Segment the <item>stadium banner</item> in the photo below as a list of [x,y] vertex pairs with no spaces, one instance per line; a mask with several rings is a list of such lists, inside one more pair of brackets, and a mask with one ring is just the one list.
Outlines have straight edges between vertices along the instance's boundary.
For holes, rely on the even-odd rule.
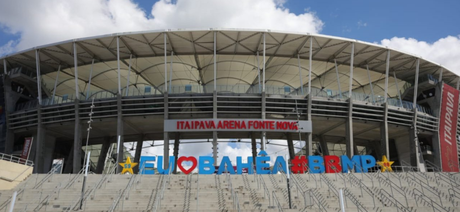
[[452,87],[444,83],[442,87],[442,97],[440,114],[439,127],[440,148],[442,169],[445,172],[458,172],[459,170],[458,166],[457,143],[456,138],[458,106],[459,102],[459,91]]
[[311,121],[283,120],[254,119],[189,119],[185,120],[164,120],[164,132],[188,132],[211,131],[267,131],[290,132],[303,132],[305,133],[312,132],[312,128]]
[[24,159],[28,159],[28,156],[32,142],[32,137],[26,137],[25,140],[23,149],[21,153],[21,158]]

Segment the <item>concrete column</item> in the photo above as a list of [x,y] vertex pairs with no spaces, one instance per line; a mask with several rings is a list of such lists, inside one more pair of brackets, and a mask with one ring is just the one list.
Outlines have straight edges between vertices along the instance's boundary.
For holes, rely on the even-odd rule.
[[326,140],[325,141],[324,135],[320,135],[319,137],[319,141],[321,142],[319,142],[322,152],[323,156],[328,155],[329,155],[329,152]]
[[286,133],[286,134],[287,143],[288,147],[289,156],[292,160],[295,156],[294,146],[293,142],[292,137],[290,133]]
[[98,174],[102,174],[105,166],[105,162],[107,155],[109,149],[111,144],[111,139],[110,137],[106,137],[102,145],[98,159],[96,170],[97,175]]
[[388,103],[385,102],[383,105],[384,109],[383,122],[380,123],[380,151],[379,151],[381,155],[378,155],[381,159],[384,154],[386,156],[389,161],[390,159],[389,143],[388,130]]
[[173,171],[175,175],[177,172],[177,159],[178,161],[179,151],[180,135],[180,134],[181,133],[177,132],[175,134],[174,150],[173,154],[175,158],[175,163],[173,164],[176,164],[174,167],[174,170]]
[[217,166],[218,164],[218,144],[217,142],[218,136],[216,131],[214,131],[213,134],[213,139],[212,146],[213,152],[214,166]]
[[[4,102],[5,108],[3,109],[5,114],[6,122],[6,126],[9,126],[9,120],[8,118],[10,113],[14,111],[16,102],[19,98],[18,95],[13,95],[14,92],[12,92],[11,85],[11,81],[9,76],[4,74],[3,79],[3,86],[2,84],[4,91]],[[14,137],[14,132],[7,127],[6,132],[5,149],[5,153],[10,155],[13,151],[15,138]],[[5,69],[6,67],[6,62],[5,64]],[[6,61],[5,59],[4,62]]]
[[[165,170],[169,168],[169,134],[166,132],[163,133],[164,147],[163,159],[164,161],[164,168]],[[168,92],[164,92],[164,120],[167,120],[169,117],[169,99]],[[161,165],[160,163],[159,165]]]
[[255,133],[253,132],[251,132],[251,140],[252,154],[254,166],[256,164],[256,160],[255,159],[257,156],[257,147]]
[[72,173],[73,165],[73,154],[74,156],[73,146],[72,146],[67,157],[65,159],[64,164],[64,168],[63,173]]
[[354,147],[353,130],[353,126],[352,111],[353,105],[352,98],[349,98],[348,101],[348,115],[347,120],[345,124],[346,124],[346,152],[347,156],[351,158],[354,154]]
[[42,119],[41,112],[41,105],[38,105],[37,110],[37,116],[38,120],[37,123],[37,129],[36,133],[34,137],[34,141],[33,142],[35,147],[34,164],[34,173],[43,173],[45,172],[44,167],[44,157],[43,150],[44,152],[43,146],[44,148],[45,134],[45,130],[42,124],[41,119]]
[[144,135],[145,134],[141,134],[139,139],[136,144],[136,148],[135,153],[134,162],[138,163],[140,160],[141,154],[143,149]]
[[43,143],[44,144],[43,149],[44,154],[43,157],[43,171],[44,173],[48,173],[51,169],[52,167],[52,163],[54,158],[54,154],[56,139],[55,137],[49,135],[45,135],[45,139]]
[[82,156],[82,133],[81,129],[82,127],[80,122],[79,109],[79,100],[75,98],[75,126],[74,135],[73,156],[73,167],[72,171],[73,173],[77,173],[81,170],[82,166],[82,160],[81,162]]
[[117,96],[117,136],[120,136],[120,148],[116,150],[118,151],[117,157],[117,173],[119,173],[121,172],[123,167],[119,166],[118,164],[124,162],[124,155],[123,157],[124,151],[124,121],[123,121],[121,109],[122,109],[121,103],[121,97],[122,99],[121,93],[118,93]]

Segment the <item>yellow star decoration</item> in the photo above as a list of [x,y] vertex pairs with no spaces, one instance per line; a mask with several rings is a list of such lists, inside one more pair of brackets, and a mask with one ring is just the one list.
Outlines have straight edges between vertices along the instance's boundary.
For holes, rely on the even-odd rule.
[[395,162],[393,161],[388,161],[388,160],[384,154],[382,157],[382,161],[378,161],[377,163],[381,168],[381,172],[385,172],[387,170],[391,172],[393,171],[391,167],[391,165]]
[[126,159],[125,163],[119,163],[119,165],[123,167],[123,169],[121,173],[122,174],[126,174],[124,173],[129,172],[131,174],[133,174],[133,172],[132,168],[136,166],[137,166],[138,163],[135,163],[131,162],[131,160],[129,156],[128,155],[127,161]]

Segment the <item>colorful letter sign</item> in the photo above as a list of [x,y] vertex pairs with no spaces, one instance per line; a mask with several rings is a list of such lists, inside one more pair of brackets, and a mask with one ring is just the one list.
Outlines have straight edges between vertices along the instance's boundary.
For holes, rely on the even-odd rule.
[[[286,173],[287,170],[285,158],[278,155],[272,167],[270,163],[271,159],[264,151],[260,151],[256,158],[248,157],[245,164],[241,156],[236,158],[237,164],[233,167],[231,159],[227,156],[223,157],[218,167],[213,167],[214,159],[210,156],[201,156],[197,158],[190,156],[191,157],[182,156],[177,159],[177,167],[185,174],[191,174],[196,168],[199,174],[211,174],[215,173],[220,174],[224,173],[237,174],[247,173],[251,174],[255,172],[258,174],[276,174],[280,171]],[[377,164],[374,157],[369,155],[354,155],[351,159],[346,156],[323,156],[308,156],[308,160],[305,156],[300,157],[298,156],[291,160],[292,167],[290,171],[296,174],[308,172],[312,173],[337,173],[341,172],[346,173],[352,170],[357,173],[366,172]],[[169,174],[175,165],[175,156],[170,156],[168,169],[163,169],[163,156],[158,156],[158,158],[151,156],[142,156],[140,162],[141,166],[140,171],[141,174],[154,174],[152,162],[158,161],[157,170],[159,174]],[[190,166],[184,167],[183,162],[191,163]],[[253,161],[257,162],[254,168]]]

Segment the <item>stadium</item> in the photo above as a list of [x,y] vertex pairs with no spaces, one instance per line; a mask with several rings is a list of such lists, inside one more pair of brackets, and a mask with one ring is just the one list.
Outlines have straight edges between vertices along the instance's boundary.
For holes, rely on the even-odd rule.
[[[7,166],[20,170],[1,178],[8,184],[15,184],[0,193],[0,210],[11,209],[17,211],[66,211],[75,210],[98,211],[255,211],[339,211],[449,211],[459,211],[459,177],[458,118],[459,76],[441,65],[415,55],[367,42],[324,35],[266,30],[216,29],[188,30],[187,29],[119,33],[59,42],[22,51],[0,58],[0,71],[2,79],[0,152]],[[278,174],[207,175],[195,174],[185,175],[174,168],[164,175],[114,175],[125,169],[117,164],[126,162],[128,154],[122,143],[133,142],[133,162],[140,163],[147,140],[152,146],[163,147],[164,164],[178,164],[179,146],[207,143],[212,150],[213,165],[218,168],[218,142],[250,142],[254,159],[269,145],[286,145],[291,160],[297,156],[371,156],[379,160],[384,156],[393,162],[393,173],[381,173],[377,166],[368,173],[292,174],[289,182],[289,171]],[[85,168],[94,174],[86,176],[83,172]],[[91,160],[85,159],[91,149]],[[276,143],[271,140],[282,140],[284,144]]]

